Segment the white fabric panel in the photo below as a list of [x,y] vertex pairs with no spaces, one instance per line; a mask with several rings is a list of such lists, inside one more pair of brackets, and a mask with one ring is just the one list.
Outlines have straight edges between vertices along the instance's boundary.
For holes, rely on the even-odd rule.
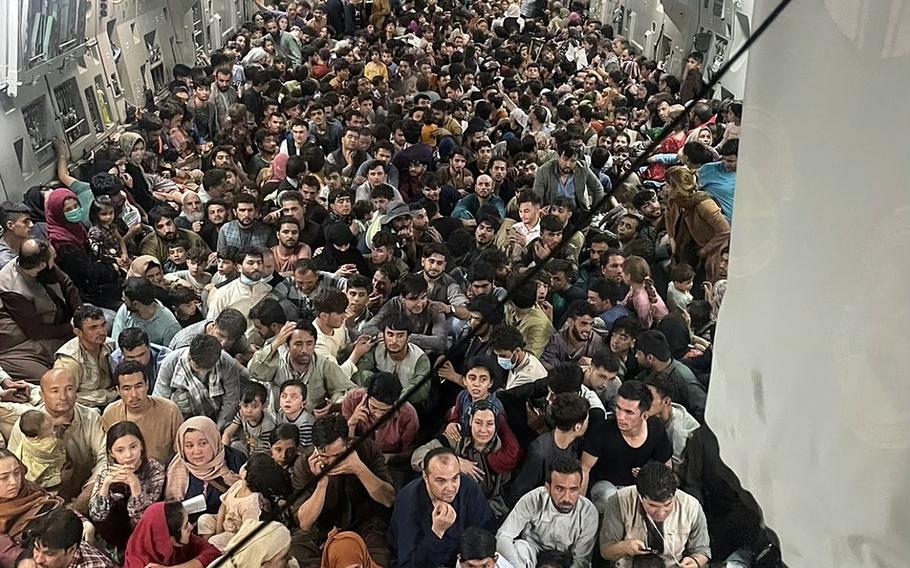
[[[910,289],[910,108],[910,0],[796,0],[751,51],[746,86],[744,124],[738,174],[729,284],[719,323],[717,353],[708,404],[708,421],[718,436],[724,459],[761,503],[767,524],[780,534],[785,561],[792,567],[897,567],[910,565],[910,504],[908,470],[910,463],[910,322],[908,304]],[[777,0],[756,0],[753,29],[764,20]]]

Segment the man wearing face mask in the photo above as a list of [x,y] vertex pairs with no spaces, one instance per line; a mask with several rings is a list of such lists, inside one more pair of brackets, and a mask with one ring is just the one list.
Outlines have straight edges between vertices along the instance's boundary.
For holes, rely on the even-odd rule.
[[250,247],[240,251],[243,258],[240,269],[241,273],[239,278],[220,288],[214,289],[208,299],[208,320],[215,320],[224,309],[233,308],[243,313],[248,313],[250,309],[271,291],[271,286],[263,282],[263,250],[256,247]]
[[495,354],[498,365],[508,373],[505,386],[506,390],[525,384],[532,383],[547,376],[547,370],[536,356],[525,350],[525,341],[520,331],[515,327],[508,325],[503,325],[494,330],[490,342],[491,348]]
[[[701,568],[707,565],[711,557],[710,543],[705,514],[697,499],[678,489],[676,478],[671,468],[664,464],[652,461],[642,467],[636,479],[635,485],[621,489],[607,501],[600,534],[600,552],[604,559],[616,562],[616,566],[622,568],[630,567],[637,563],[636,558],[647,555],[656,560],[658,565],[675,565],[685,568]],[[677,535],[686,535],[686,539],[672,537]]]
[[53,353],[74,335],[71,320],[75,308],[83,304],[78,291],[68,276],[56,266],[54,249],[46,242],[38,239],[28,239],[23,242],[18,258],[0,269],[0,347],[0,363],[5,371],[14,377],[37,381],[53,362]]

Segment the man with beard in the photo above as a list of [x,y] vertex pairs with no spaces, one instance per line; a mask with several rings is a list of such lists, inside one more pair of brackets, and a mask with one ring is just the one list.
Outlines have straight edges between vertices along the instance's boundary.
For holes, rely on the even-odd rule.
[[449,115],[450,107],[449,103],[444,100],[437,100],[431,104],[431,111],[433,123],[450,134],[457,139],[461,139],[463,132],[461,125]]
[[302,64],[302,56],[300,43],[291,33],[280,30],[277,19],[273,16],[267,15],[265,21],[265,27],[266,31],[273,39],[279,57],[287,61],[290,68],[295,68]]
[[118,310],[113,321],[111,333],[111,339],[116,342],[122,330],[132,327],[138,327],[147,333],[151,342],[160,345],[167,345],[182,328],[173,313],[159,301],[155,297],[155,291],[151,283],[146,278],[129,277],[125,283],[123,293],[124,302]]
[[219,250],[226,246],[234,246],[240,249],[248,247],[267,248],[275,244],[276,240],[273,229],[259,220],[258,200],[255,195],[244,192],[239,195],[234,206],[234,220],[227,223],[219,230],[218,245]]
[[180,239],[187,244],[187,249],[200,248],[210,251],[210,249],[204,240],[197,234],[190,230],[178,228],[174,220],[178,216],[178,212],[168,205],[161,205],[152,209],[148,214],[149,224],[154,228],[154,232],[150,233],[139,244],[139,255],[152,255],[162,264],[169,258],[168,245]]
[[338,270],[335,274],[321,271],[316,268],[311,259],[300,259],[294,265],[291,277],[275,286],[270,295],[280,302],[289,320],[297,320],[303,318],[313,319],[313,299],[318,291],[327,287],[343,289],[346,284],[346,277],[341,275],[346,273],[344,268]]
[[549,370],[559,363],[567,361],[579,362],[583,357],[591,358],[597,353],[607,348],[606,343],[601,336],[593,331],[594,320],[598,314],[594,307],[585,300],[575,300],[567,307],[567,322],[561,332],[553,335],[547,345],[541,358],[543,365]]
[[391,313],[381,324],[382,332],[372,343],[365,343],[366,335],[360,337],[358,342],[348,361],[356,364],[356,372],[352,379],[358,384],[367,384],[372,376],[377,372],[387,372],[395,374],[401,382],[405,393],[418,383],[424,383],[408,399],[420,413],[425,409],[431,385],[430,381],[423,380],[431,370],[429,359],[424,351],[410,340],[412,329],[411,321],[402,314]]
[[623,252],[627,257],[632,256],[639,256],[644,259],[650,264],[654,259],[654,243],[641,235],[641,230],[644,225],[644,220],[638,215],[633,213],[629,213],[620,217],[617,223],[616,232],[618,238],[621,244]]
[[467,527],[478,527],[490,529],[495,525],[495,519],[481,488],[470,478],[459,471],[459,458],[451,448],[434,448],[424,457],[422,478],[414,480],[403,487],[396,497],[389,529],[389,547],[392,554],[392,566],[398,568],[423,568],[429,566],[454,566],[461,536]]
[[562,144],[557,150],[557,157],[541,166],[536,172],[533,190],[541,198],[544,203],[552,203],[556,197],[566,197],[574,200],[574,209],[587,212],[596,204],[600,202],[603,195],[603,187],[597,177],[578,155],[576,148],[569,144]]
[[310,246],[299,241],[300,233],[300,226],[298,221],[289,215],[280,218],[277,224],[277,236],[278,244],[270,248],[275,259],[277,271],[283,276],[287,277],[291,275],[295,263],[302,258],[311,258],[311,251]]
[[182,210],[179,216],[173,219],[178,228],[190,230],[195,233],[199,233],[202,229],[205,214],[203,211],[202,202],[198,194],[192,191],[188,191],[183,195],[182,206]]
[[260,300],[266,296],[271,290],[271,286],[261,281],[263,277],[263,250],[257,247],[249,247],[242,250],[241,276],[221,288],[214,289],[210,294],[208,300],[208,320],[215,320],[224,309],[233,308],[245,314]]
[[221,131],[225,123],[228,119],[228,110],[231,106],[240,102],[238,92],[232,87],[232,80],[233,72],[232,68],[228,63],[217,68],[215,72],[215,80],[210,91],[214,96],[214,129],[210,134],[213,139],[216,133]]
[[447,317],[456,316],[462,319],[469,319],[469,313],[466,307],[467,299],[459,283],[450,275],[445,272],[447,264],[448,251],[444,244],[436,243],[430,243],[423,247],[421,259],[422,274],[428,286],[429,309],[435,313],[442,313]]
[[500,222],[498,218],[492,215],[488,215],[480,218],[474,230],[474,246],[470,252],[463,258],[463,263],[468,266],[474,264],[484,252],[496,248],[494,244],[494,240],[500,229]]
[[537,566],[537,554],[544,550],[557,550],[570,552],[573,559],[572,567],[588,567],[597,535],[598,513],[593,503],[581,494],[583,477],[581,464],[576,458],[565,456],[555,461],[549,469],[545,486],[537,488],[525,494],[516,504],[497,533],[497,551],[514,566]]
[[451,216],[455,218],[461,219],[466,227],[472,227],[476,226],[477,221],[475,216],[483,209],[485,211],[490,208],[484,208],[484,205],[490,204],[494,207],[500,221],[505,215],[505,202],[498,196],[493,194],[493,180],[489,175],[483,174],[478,176],[476,180],[474,193],[466,196],[459,200],[454,209]]

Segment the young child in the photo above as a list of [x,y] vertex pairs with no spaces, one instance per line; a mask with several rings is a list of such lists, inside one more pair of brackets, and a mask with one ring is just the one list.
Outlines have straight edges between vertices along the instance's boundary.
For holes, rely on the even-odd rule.
[[497,413],[503,413],[504,409],[496,394],[491,392],[493,385],[493,375],[495,371],[490,364],[479,358],[473,358],[467,362],[465,375],[463,380],[465,388],[457,394],[455,406],[451,409],[449,424],[446,428],[447,433],[452,433],[453,428],[458,428],[460,432],[470,432],[471,407],[475,403],[485,399],[496,408]]
[[[265,408],[268,398],[268,389],[260,383],[251,381],[242,389],[239,410],[233,421],[225,429],[222,436],[222,443],[228,445],[249,455],[259,452],[270,453],[269,437],[271,432],[275,427],[275,422],[265,413]],[[240,440],[234,440],[238,432],[242,432]]]
[[279,411],[276,418],[278,424],[288,423],[297,426],[300,432],[300,447],[312,446],[312,429],[316,418],[305,409],[307,392],[306,385],[298,380],[291,380],[282,384],[279,393]]
[[53,424],[50,416],[38,410],[29,410],[23,414],[20,420],[20,428],[24,436],[20,447],[22,464],[27,468],[26,478],[47,489],[56,488],[62,481],[62,472],[66,459],[62,441],[55,435]]
[[204,315],[199,305],[199,299],[194,290],[181,284],[173,286],[169,296],[170,302],[169,307],[174,314],[182,329],[204,320]]
[[110,261],[125,266],[129,266],[129,257],[125,243],[115,224],[115,209],[109,196],[100,196],[93,200],[90,207],[90,220],[92,225],[88,232],[88,240],[90,249],[97,258]]
[[353,221],[353,225],[352,229],[357,228],[353,232],[356,234],[364,234],[373,217],[374,210],[371,201],[362,200],[354,203],[352,209]]
[[222,551],[226,549],[230,541],[246,520],[262,520],[267,522],[275,518],[283,500],[287,499],[291,491],[290,479],[286,471],[267,454],[257,454],[252,456],[245,466],[241,469],[240,477],[221,497],[221,505],[216,519],[211,515],[201,515],[198,524],[198,533],[203,536],[212,535],[207,538],[211,544]]
[[212,280],[212,275],[205,271],[208,262],[209,252],[202,248],[195,248],[190,250],[186,254],[186,270],[181,270],[165,275],[166,280],[177,282],[191,288],[198,295],[202,294],[206,287]]
[[165,273],[170,274],[179,271],[187,270],[187,245],[185,241],[178,239],[173,242],[168,244],[168,258],[164,263],[163,269]]
[[217,252],[217,272],[212,278],[210,284],[213,287],[220,287],[240,276],[239,266],[242,261],[237,247],[231,246],[226,246]]
[[293,424],[286,423],[277,425],[270,435],[270,452],[273,459],[282,467],[290,473],[299,455],[300,431],[298,427]]
[[670,271],[670,281],[667,292],[667,307],[671,313],[681,313],[685,312],[688,305],[693,299],[691,292],[695,271],[689,264],[681,263],[672,267]]

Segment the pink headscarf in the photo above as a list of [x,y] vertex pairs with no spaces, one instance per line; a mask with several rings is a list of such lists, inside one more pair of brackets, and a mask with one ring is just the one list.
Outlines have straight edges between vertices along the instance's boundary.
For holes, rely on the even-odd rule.
[[78,201],[77,196],[71,190],[64,188],[58,188],[51,192],[45,200],[46,232],[52,245],[56,247],[63,245],[73,245],[85,249],[87,241],[87,233],[81,222],[72,223],[66,220],[63,210],[65,201],[71,199]]

